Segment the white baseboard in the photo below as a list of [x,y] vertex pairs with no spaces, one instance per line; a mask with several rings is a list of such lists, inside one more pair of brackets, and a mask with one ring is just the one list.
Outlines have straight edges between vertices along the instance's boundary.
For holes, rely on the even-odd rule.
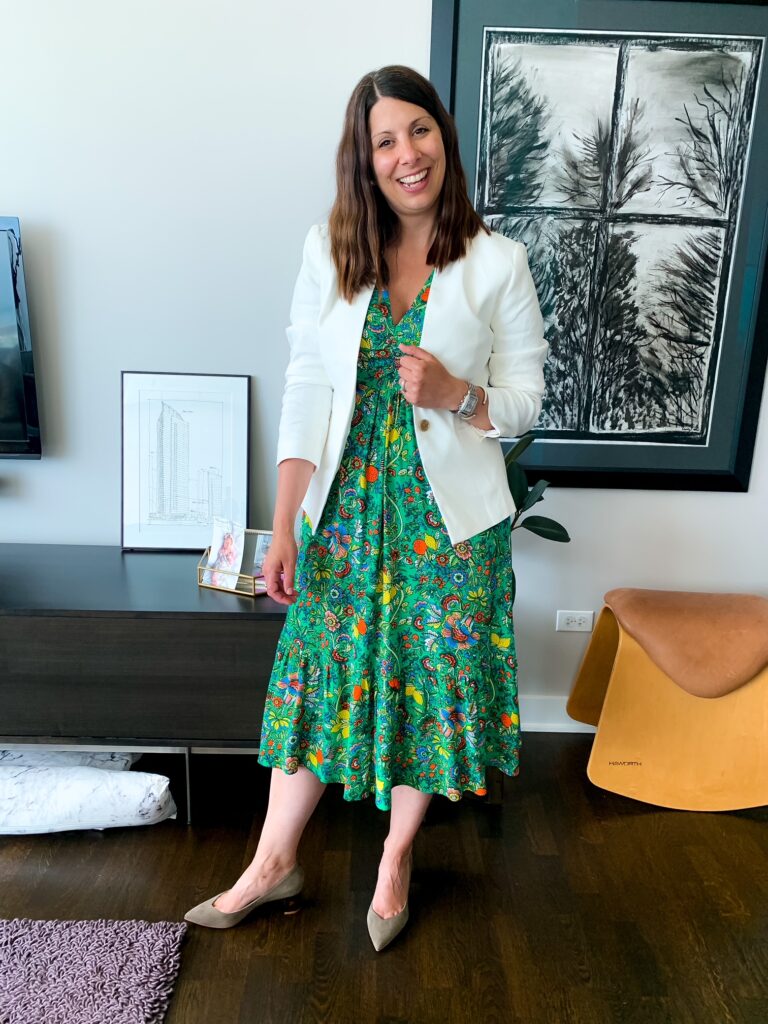
[[542,696],[532,695],[528,696],[520,694],[519,700],[520,708],[521,727],[523,732],[554,732],[595,733],[595,727],[576,721],[569,717],[566,711],[567,696]]

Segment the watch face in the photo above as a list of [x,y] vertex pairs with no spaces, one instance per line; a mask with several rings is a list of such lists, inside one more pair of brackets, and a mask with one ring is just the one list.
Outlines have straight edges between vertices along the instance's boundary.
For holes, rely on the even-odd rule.
[[479,398],[476,386],[468,381],[468,390],[463,399],[459,407],[456,411],[459,417],[466,420],[474,417]]

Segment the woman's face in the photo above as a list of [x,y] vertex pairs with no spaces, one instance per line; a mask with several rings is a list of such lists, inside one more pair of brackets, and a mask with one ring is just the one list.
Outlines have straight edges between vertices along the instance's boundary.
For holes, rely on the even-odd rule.
[[379,189],[391,208],[401,218],[435,211],[444,182],[446,161],[442,137],[437,122],[422,107],[397,99],[382,97],[370,109],[369,120],[374,176]]

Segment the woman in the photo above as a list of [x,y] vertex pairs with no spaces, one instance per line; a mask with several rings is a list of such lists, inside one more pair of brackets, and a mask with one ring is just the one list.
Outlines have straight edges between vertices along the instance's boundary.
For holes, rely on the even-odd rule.
[[[465,790],[483,794],[488,764],[516,776],[520,742],[511,594],[510,517],[514,511],[498,437],[517,436],[533,426],[540,409],[547,344],[524,245],[487,230],[467,197],[454,125],[428,80],[406,67],[390,66],[363,77],[350,98],[337,159],[337,194],[328,225],[310,229],[293,300],[288,335],[291,349],[278,440],[278,485],[272,545],[263,569],[270,597],[289,605],[267,694],[259,762],[273,768],[268,811],[254,860],[233,888],[192,910],[186,919],[214,927],[230,927],[261,903],[297,894],[304,878],[295,856],[302,832],[328,781],[343,782],[346,801],[374,795],[376,806],[392,813],[367,922],[375,949],[382,949],[406,923],[413,842],[434,792],[457,801]],[[304,511],[298,552],[293,527],[300,504]]]
[[[226,532],[224,536],[215,560],[209,564],[209,569],[205,575],[205,581],[215,586],[229,587],[234,590],[237,581],[237,576],[232,574],[239,570],[235,567],[238,554],[234,538],[231,532]],[[225,570],[224,574],[213,570]]]

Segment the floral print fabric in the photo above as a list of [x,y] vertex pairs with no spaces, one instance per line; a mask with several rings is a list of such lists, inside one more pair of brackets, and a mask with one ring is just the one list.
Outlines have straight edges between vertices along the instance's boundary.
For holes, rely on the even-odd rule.
[[401,394],[396,363],[401,342],[418,346],[432,275],[398,325],[393,323],[387,290],[374,290],[361,339],[354,413],[342,460],[315,534],[304,515],[296,571],[297,601],[288,607],[269,683],[263,718],[259,763],[293,773],[303,764],[325,782],[343,782],[345,800],[361,799],[374,793],[377,808],[390,809],[392,786],[404,784],[457,801],[465,790],[485,794],[485,768],[493,764],[509,775],[518,775],[520,740],[514,632],[509,518],[461,543],[452,546],[419,458],[411,408]]

